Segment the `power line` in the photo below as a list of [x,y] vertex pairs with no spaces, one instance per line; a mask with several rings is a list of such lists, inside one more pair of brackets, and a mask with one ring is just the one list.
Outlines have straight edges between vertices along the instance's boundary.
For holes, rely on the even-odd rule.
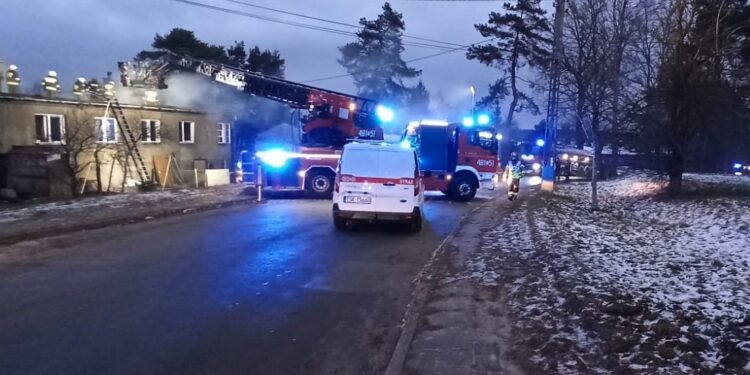
[[[462,50],[465,50],[471,47],[476,45],[481,44],[495,40],[497,37],[478,42],[441,52],[412,59],[404,61],[407,63],[411,63],[425,60],[451,53]],[[308,80],[300,81],[302,83],[309,83],[322,81],[335,79],[347,77],[365,73],[374,72],[380,69],[369,69],[367,70],[363,70],[351,73],[344,74]]]
[[[237,0],[223,0],[228,2],[265,10],[294,16],[332,24],[354,28],[361,29],[362,25],[351,24],[334,20],[316,17],[298,13],[268,7]],[[455,47],[461,46],[460,44],[442,41],[439,40],[402,34],[403,38],[443,44]],[[480,0],[483,1],[499,1],[497,0]]]
[[[353,32],[321,26],[279,19],[227,8],[217,6],[190,0],[172,0],[174,1],[194,6],[218,11],[235,15],[244,16],[250,18],[257,19],[282,24],[313,30],[331,33],[334,34],[348,36],[357,36],[357,34]],[[401,44],[407,46],[411,46],[431,49],[444,50],[450,49],[450,47],[425,43],[411,42]]]

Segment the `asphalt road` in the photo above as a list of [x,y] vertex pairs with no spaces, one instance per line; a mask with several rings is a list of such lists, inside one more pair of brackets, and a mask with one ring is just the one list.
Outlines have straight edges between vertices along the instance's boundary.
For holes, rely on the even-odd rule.
[[329,201],[297,200],[275,200],[265,204],[212,211],[22,243],[0,250],[0,374],[380,374],[386,365],[399,334],[398,325],[410,297],[412,279],[462,215],[483,202],[479,200],[465,204],[432,198],[425,206],[427,224],[420,234],[412,234],[393,225],[362,226],[344,234],[333,229]]

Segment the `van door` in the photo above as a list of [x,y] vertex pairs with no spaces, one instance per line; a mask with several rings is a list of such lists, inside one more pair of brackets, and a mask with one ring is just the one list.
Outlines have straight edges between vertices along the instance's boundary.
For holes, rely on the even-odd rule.
[[401,213],[408,213],[412,212],[415,206],[415,178],[418,173],[417,170],[415,155],[413,151],[392,150],[384,149],[377,153],[378,177],[377,182],[373,187],[373,193],[376,203],[375,207],[378,212]]
[[364,149],[345,149],[340,160],[339,174],[338,176],[339,192],[342,197],[339,203],[339,208],[344,211],[376,211],[376,203],[374,199],[374,184],[370,182],[377,174],[378,168],[378,161],[375,153]]

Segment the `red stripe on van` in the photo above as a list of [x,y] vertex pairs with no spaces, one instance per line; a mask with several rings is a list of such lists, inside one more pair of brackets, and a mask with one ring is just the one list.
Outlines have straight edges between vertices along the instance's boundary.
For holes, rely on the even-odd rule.
[[409,185],[413,185],[415,181],[413,178],[392,178],[370,177],[366,177],[347,175],[340,175],[340,182],[370,183],[375,184],[392,183],[396,184]]

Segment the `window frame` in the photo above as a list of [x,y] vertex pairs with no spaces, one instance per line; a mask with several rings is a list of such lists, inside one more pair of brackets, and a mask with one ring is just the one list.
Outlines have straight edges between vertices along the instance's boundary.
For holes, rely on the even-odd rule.
[[36,133],[36,120],[37,116],[43,116],[43,132],[46,139],[51,139],[51,118],[54,117],[60,118],[60,140],[58,141],[49,140],[49,141],[39,139],[37,134],[35,134],[35,143],[43,145],[58,145],[65,144],[66,124],[65,119],[65,115],[61,114],[45,113],[34,113],[34,128]]
[[[161,135],[161,121],[156,119],[151,119],[145,118],[141,119],[139,124],[141,127],[141,135],[140,139],[141,143],[146,144],[159,144],[162,142]],[[151,122],[155,123],[154,129],[156,133],[155,137],[151,132]],[[144,133],[143,123],[148,121],[148,125],[146,127],[147,133]],[[144,135],[148,135],[148,139],[144,139]]]
[[[101,144],[114,144],[119,143],[119,128],[118,123],[116,118],[112,117],[96,117],[94,118],[96,129],[96,143]],[[104,124],[104,120],[112,120],[114,123],[113,132],[114,130],[114,135],[113,140],[108,140],[107,133],[102,132],[102,124]],[[104,136],[100,139],[99,134],[101,134]],[[102,123],[97,124],[100,120]],[[109,127],[106,128],[109,129]]]
[[[183,121],[179,121],[179,143],[182,144],[194,144],[195,142],[195,121],[190,121],[187,120]],[[186,142],[184,135],[185,135],[183,126],[186,122],[191,124],[190,129],[190,140]]]
[[222,145],[226,145],[231,144],[231,135],[232,131],[231,127],[231,123],[227,122],[217,122],[218,140],[218,144]]

